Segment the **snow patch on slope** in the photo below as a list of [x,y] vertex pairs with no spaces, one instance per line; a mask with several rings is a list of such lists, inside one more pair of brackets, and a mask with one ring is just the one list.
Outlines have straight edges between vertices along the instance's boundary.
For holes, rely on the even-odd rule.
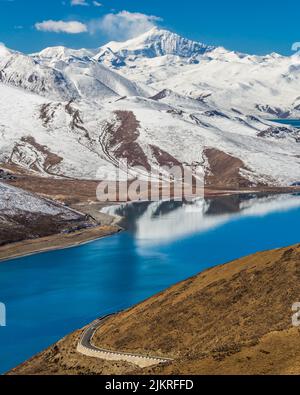
[[54,216],[61,216],[62,219],[69,220],[79,219],[81,216],[70,210],[60,205],[48,200],[40,198],[35,195],[18,188],[0,182],[0,214],[9,215],[14,215],[21,211],[23,212],[36,213]]

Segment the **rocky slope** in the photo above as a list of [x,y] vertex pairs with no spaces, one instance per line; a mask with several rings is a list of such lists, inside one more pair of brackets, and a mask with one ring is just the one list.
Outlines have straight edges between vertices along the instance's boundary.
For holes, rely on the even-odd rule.
[[39,355],[13,370],[10,374],[110,374],[114,373],[135,374],[294,374],[300,373],[300,360],[299,329],[292,326],[292,305],[299,300],[300,289],[299,283],[300,245],[292,247],[264,252],[210,269],[167,290],[132,308],[109,319],[96,334],[94,341],[96,346],[121,351],[173,357],[175,362],[141,370],[132,365],[116,362],[103,361],[76,354],[76,347],[81,331],[74,333]]
[[39,237],[47,236],[58,233],[68,233],[94,225],[93,221],[88,218],[84,215],[79,213],[53,201],[41,198],[36,195],[10,185],[0,182],[0,246],[10,243],[21,241],[27,239],[35,239]]

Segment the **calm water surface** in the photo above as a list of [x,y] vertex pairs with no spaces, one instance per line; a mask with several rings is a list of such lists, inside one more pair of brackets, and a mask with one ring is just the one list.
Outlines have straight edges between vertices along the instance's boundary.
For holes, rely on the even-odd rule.
[[299,242],[300,196],[295,195],[277,196],[256,196],[252,195],[200,200],[191,205],[171,202],[143,203],[108,209],[109,211],[126,217],[127,231],[117,235],[75,248],[34,255],[11,261],[0,263],[0,301],[7,305],[7,328],[0,327],[0,372],[4,372],[22,362],[50,345],[70,332],[83,326],[99,316],[131,306],[149,297],[175,283],[200,272],[205,269],[257,251],[290,245]]
[[300,128],[300,119],[276,119],[272,120],[272,121],[286,125],[290,125],[296,128]]

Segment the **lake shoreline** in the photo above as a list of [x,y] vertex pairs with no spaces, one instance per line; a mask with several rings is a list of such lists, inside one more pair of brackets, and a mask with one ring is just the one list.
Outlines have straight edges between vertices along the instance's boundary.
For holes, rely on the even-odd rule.
[[[68,234],[57,234],[35,239],[29,239],[14,243],[4,245],[0,247],[0,263],[15,259],[37,254],[47,252],[77,247],[103,238],[111,236],[123,230],[118,224],[120,222],[120,218],[115,217],[105,221],[105,225],[101,225]],[[267,187],[265,188],[250,188],[246,190],[241,190],[228,188],[228,190],[221,188],[206,188],[205,193],[205,198],[213,198],[238,195],[255,194],[259,195],[264,193],[271,194],[287,194],[295,192],[300,192],[300,188],[290,187]],[[118,204],[122,204],[120,203],[112,202],[111,205]],[[106,203],[103,207],[108,206]]]
[[[197,373],[203,375],[234,374],[300,374],[297,329],[290,324],[290,309],[285,308],[293,305],[295,296],[291,294],[286,304],[278,303],[278,295],[286,297],[286,282],[297,295],[298,284],[296,271],[300,247],[299,243],[286,247],[267,250],[249,255],[215,266],[177,283],[126,309],[111,316],[96,331],[93,337],[93,346],[104,347],[114,353],[144,353],[151,356],[159,352],[174,359],[166,364],[157,364],[145,369],[125,362],[116,355],[115,359],[98,359],[93,356],[82,355],[77,348],[86,326],[70,333],[57,342],[5,373],[5,375],[76,375],[80,374],[109,375],[133,375],[162,374],[174,375],[179,371],[183,374],[189,375]],[[230,300],[224,320],[216,327],[215,308],[219,316],[224,315],[224,304],[215,302],[219,299],[221,293]],[[241,324],[232,324],[236,317],[242,315],[251,320],[247,332]],[[181,329],[170,333],[169,326],[170,312],[180,320],[177,326]],[[272,301],[271,310],[279,310],[280,314],[273,314],[269,320],[261,320],[261,315],[265,316],[269,313],[270,305],[264,301],[268,298]],[[237,339],[228,351],[228,338],[226,334],[233,330]],[[152,323],[159,315],[160,319],[152,330],[154,334],[149,330]],[[237,288],[243,287],[243,292],[237,301],[236,296]],[[207,317],[207,324],[203,327],[203,316]],[[192,348],[194,358],[188,358]],[[141,329],[148,336],[140,336]],[[169,336],[173,337],[172,342],[168,343]],[[128,329],[133,335],[128,338]],[[207,297],[201,300],[199,294]],[[283,351],[276,353],[276,347]],[[215,309],[209,308],[213,302]]]
[[[0,340],[6,358],[0,362],[0,370],[4,373],[54,344],[68,334],[109,313],[128,309],[153,296],[159,294],[170,287],[205,271],[209,273],[221,264],[264,251],[285,247],[287,251],[283,258],[289,257],[290,246],[299,242],[296,225],[300,216],[300,196],[296,194],[272,195],[250,193],[213,198],[202,199],[191,206],[180,202],[146,202],[128,207],[121,207],[110,211],[125,218],[128,230],[78,248],[69,248],[64,251],[51,252],[9,261],[1,266],[0,287],[3,301],[7,304],[12,324]],[[111,229],[100,228],[91,238],[113,234]],[[24,345],[9,345],[12,334],[15,338],[25,337]],[[172,356],[167,349],[160,355],[160,347],[152,346],[153,355]],[[72,345],[70,349],[73,364],[78,364],[77,356]],[[34,336],[42,328],[44,335],[43,340]],[[114,350],[114,345],[103,343],[103,347]],[[257,243],[253,245],[253,235],[257,230]],[[146,355],[143,350],[132,348],[138,354]],[[25,311],[32,311],[29,317],[22,318]],[[257,278],[251,274],[250,278],[255,282]],[[265,289],[265,282],[257,282]],[[123,351],[123,344],[115,350]],[[76,239],[77,244],[87,241]],[[278,233],[278,224],[283,225]]]
[[91,228],[78,231],[67,235],[57,234],[36,239],[26,240],[19,242],[10,244],[0,247],[0,263],[15,259],[46,252],[61,250],[77,247],[107,237],[111,236],[122,231],[122,228],[117,225],[107,225],[105,226],[98,226]]

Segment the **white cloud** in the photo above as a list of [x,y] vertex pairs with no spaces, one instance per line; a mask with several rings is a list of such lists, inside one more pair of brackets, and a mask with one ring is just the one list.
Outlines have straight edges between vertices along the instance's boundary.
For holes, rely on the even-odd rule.
[[[137,36],[151,29],[162,19],[156,16],[139,13],[133,13],[126,11],[122,11],[117,13],[109,13],[98,19],[92,20],[87,24],[77,21],[48,20],[41,22],[35,24],[35,28],[40,31],[60,33],[78,34],[88,32],[92,34],[99,32],[106,36],[108,39],[119,40],[126,40]],[[72,0],[73,5],[83,5],[87,0]],[[94,6],[100,7],[101,3],[94,1]]]
[[96,7],[101,7],[104,5],[98,1],[95,0],[91,2],[91,3],[86,0],[71,0],[71,6],[88,6],[92,5]]
[[89,6],[88,2],[85,0],[71,0],[71,5],[74,6]]
[[87,32],[88,30],[86,25],[80,22],[76,21],[67,21],[69,22],[61,21],[48,20],[38,23],[36,23],[35,26],[37,30],[42,31],[60,33],[77,34]]
[[91,21],[89,24],[89,30],[91,33],[95,33],[98,31],[106,35],[109,39],[120,40],[124,40],[129,39],[148,31],[155,26],[157,22],[161,21],[162,19],[156,16],[148,15],[140,13],[133,13],[126,11],[122,11],[118,13],[111,13],[106,15],[99,19]]

